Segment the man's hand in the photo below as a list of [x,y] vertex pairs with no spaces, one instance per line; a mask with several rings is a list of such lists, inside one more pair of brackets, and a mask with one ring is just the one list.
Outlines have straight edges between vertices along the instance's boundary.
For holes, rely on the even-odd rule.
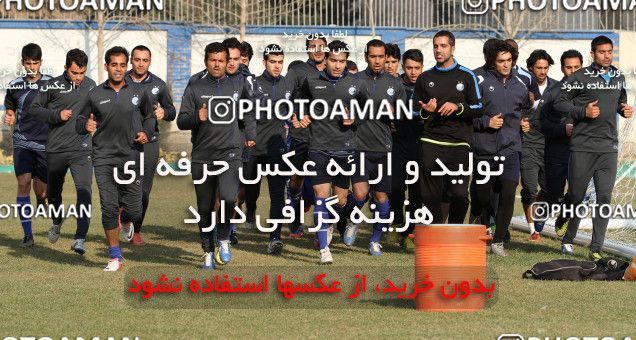
[[523,133],[527,133],[529,132],[531,128],[529,120],[527,117],[523,117],[525,118],[522,118],[520,123],[521,129]]
[[245,142],[245,146],[251,148],[255,146],[256,144],[256,142],[251,140],[249,140]]
[[88,133],[92,133],[96,131],[97,127],[97,123],[95,120],[94,115],[92,112],[89,116],[89,117],[86,122],[85,127]]
[[535,98],[534,93],[532,92],[528,92],[528,94],[531,106],[534,106]]
[[490,128],[494,129],[498,129],[502,127],[504,121],[501,113],[498,113],[498,114],[490,118],[489,125]]
[[71,118],[72,114],[72,110],[68,110],[62,110],[60,113],[60,117],[62,121],[67,121]]
[[7,109],[5,115],[5,119],[4,121],[6,125],[10,125],[11,126],[15,124],[15,120],[16,120],[15,116],[15,112],[12,110]]
[[160,103],[157,103],[154,107],[154,113],[157,119],[163,119],[165,116],[165,112],[163,108],[161,107]]
[[595,101],[588,103],[586,107],[586,117],[589,118],[593,119],[597,118],[600,114],[600,110],[598,106],[597,107],[598,100],[595,100]]
[[208,114],[207,105],[204,103],[202,107],[199,109],[198,114],[199,121],[204,122],[202,121],[207,121],[208,117]]
[[148,143],[148,138],[145,132],[138,132],[134,141],[139,144],[143,144],[141,145]]
[[573,132],[573,124],[569,123],[565,125],[565,133],[567,137],[571,137]]
[[621,103],[621,108],[623,112],[623,116],[626,118],[631,118],[633,114],[633,107],[628,105],[625,103]]
[[420,107],[429,113],[432,113],[436,111],[437,107],[437,103],[436,98],[431,98],[426,104],[421,101],[419,101],[419,103]]
[[343,121],[342,122],[344,126],[349,126],[353,124],[354,122],[354,117],[350,115],[349,109],[347,108],[345,108],[346,115],[348,118],[343,119]]
[[440,108],[438,112],[439,112],[441,116],[448,116],[452,114],[458,110],[458,105],[454,103],[449,102],[445,102]]

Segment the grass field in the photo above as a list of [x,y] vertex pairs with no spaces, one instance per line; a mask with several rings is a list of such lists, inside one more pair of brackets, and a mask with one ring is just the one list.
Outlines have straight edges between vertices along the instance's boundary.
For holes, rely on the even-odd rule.
[[[196,226],[182,224],[189,205],[196,205],[191,179],[157,178],[143,234],[148,245],[141,248],[124,245],[125,271],[117,273],[104,273],[101,269],[107,259],[96,188],[94,184],[93,218],[85,257],[69,251],[75,225],[73,221],[66,221],[59,241],[51,246],[46,239],[49,221],[37,220],[34,224],[36,246],[31,249],[19,248],[22,233],[19,220],[0,220],[0,270],[2,281],[0,334],[2,338],[28,336],[59,338],[125,337],[145,339],[271,338],[390,338],[495,339],[502,333],[516,333],[543,338],[596,336],[623,339],[626,335],[636,339],[636,285],[632,282],[544,282],[523,280],[520,275],[534,263],[559,258],[557,241],[545,239],[538,245],[529,243],[525,234],[514,232],[509,258],[488,257],[488,265],[498,276],[498,301],[491,307],[475,313],[427,313],[400,306],[376,306],[358,309],[277,309],[189,309],[184,306],[160,309],[132,307],[123,294],[126,270],[160,265],[168,270],[195,270],[200,264],[201,251]],[[265,254],[267,236],[254,232],[241,231],[240,244],[234,248],[234,259],[230,266],[293,266],[318,267],[317,251],[312,249],[310,236],[300,240],[288,240],[286,227],[283,232],[286,244],[283,255],[275,258]],[[368,227],[351,250],[339,244],[333,247],[335,266],[405,266],[405,270],[412,270],[413,257],[395,246],[385,245],[383,257],[373,258],[366,253]],[[15,203],[15,178],[3,173],[0,177],[0,203]],[[65,190],[65,203],[76,201],[70,177]],[[261,198],[259,212],[265,214],[267,200]],[[583,259],[587,249],[577,247],[577,257]],[[268,194],[264,185],[262,195]]]

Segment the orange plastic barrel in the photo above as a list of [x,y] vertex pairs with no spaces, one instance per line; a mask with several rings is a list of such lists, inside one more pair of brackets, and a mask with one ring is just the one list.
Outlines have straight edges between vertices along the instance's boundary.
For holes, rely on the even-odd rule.
[[415,249],[415,279],[417,283],[428,280],[434,284],[434,288],[424,293],[420,293],[416,298],[416,309],[426,311],[478,311],[484,308],[486,294],[472,294],[463,299],[457,298],[450,299],[443,296],[440,292],[441,284],[461,282],[465,280],[473,284],[477,278],[486,285],[486,241],[492,238],[487,232],[486,226],[471,224],[443,224],[438,225],[419,225],[415,227],[414,237]]
[[636,256],[634,257],[633,257],[630,264],[626,270],[623,279],[626,281],[636,281]]

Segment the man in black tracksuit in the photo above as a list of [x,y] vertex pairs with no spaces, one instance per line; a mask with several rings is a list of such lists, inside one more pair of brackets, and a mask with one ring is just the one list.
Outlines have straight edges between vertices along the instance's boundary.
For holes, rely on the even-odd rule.
[[[304,80],[299,92],[299,98],[311,101],[324,100],[327,104],[326,108],[322,105],[315,105],[313,117],[321,117],[326,114],[326,118],[313,120],[309,117],[299,117],[294,121],[295,127],[310,127],[309,141],[309,160],[315,163],[315,168],[316,175],[312,179],[315,196],[314,219],[315,226],[320,228],[317,233],[321,264],[332,263],[333,259],[329,247],[334,227],[321,221],[330,216],[326,206],[327,198],[333,195],[338,196],[338,202],[332,206],[339,215],[347,202],[348,190],[350,183],[350,177],[344,174],[332,176],[328,173],[328,163],[332,160],[338,164],[343,170],[350,171],[355,164],[355,134],[354,125],[355,119],[349,116],[336,115],[338,104],[343,106],[339,110],[342,114],[345,108],[349,108],[352,101],[359,99],[363,90],[357,77],[349,74],[346,69],[346,62],[349,55],[349,47],[341,41],[335,40],[328,45],[326,66],[324,71],[309,76]],[[303,111],[308,115],[308,108]]]
[[[395,131],[392,136],[393,138],[392,161],[392,178],[390,202],[391,206],[391,211],[394,212],[394,228],[400,228],[405,224],[404,214],[405,191],[407,188],[405,181],[407,177],[406,167],[408,162],[419,162],[419,140],[421,124],[409,119],[402,119],[394,122],[395,126]],[[423,56],[420,50],[412,49],[406,51],[402,58],[402,67],[405,73],[401,75],[402,84],[405,90],[407,100],[413,101],[415,84],[417,78],[422,73],[423,61]],[[419,203],[420,197],[418,183],[408,185],[408,195],[409,205],[406,206],[406,210],[411,212],[411,217],[421,204]],[[408,230],[404,231],[400,243],[403,247],[411,249],[412,244],[411,239],[407,237],[414,230],[412,225]],[[417,102],[412,102],[413,108],[419,107]]]
[[[528,90],[523,81],[512,70],[513,60],[517,50],[502,41],[497,41],[490,49],[487,55],[486,72],[483,80],[479,85],[480,91],[483,95],[484,115],[474,120],[474,142],[473,146],[476,157],[474,163],[488,162],[490,171],[495,171],[503,163],[503,173],[495,177],[490,177],[487,182],[478,184],[477,181],[484,180],[484,174],[473,172],[473,178],[471,183],[473,196],[471,200],[473,205],[480,205],[481,219],[481,224],[487,224],[490,217],[491,196],[495,193],[499,195],[495,219],[497,226],[493,237],[492,248],[493,253],[500,256],[507,256],[503,244],[513,214],[516,188],[519,182],[520,170],[521,135],[520,130],[523,118],[531,107]],[[525,121],[525,133],[530,124]],[[504,157],[503,162],[494,157]]]
[[[265,112],[260,111],[256,119],[257,124],[256,145],[245,170],[247,180],[256,177],[257,166],[261,166],[264,170],[267,164],[273,166],[277,164],[282,169],[287,170],[282,160],[282,155],[286,152],[287,148],[285,133],[285,120],[278,119],[275,113],[280,117],[287,114],[285,105],[280,106],[282,111],[277,112],[273,109],[278,101],[291,98],[292,87],[281,74],[284,58],[283,50],[279,45],[271,44],[266,47],[263,57],[265,64],[265,70],[262,75],[256,78],[260,91],[264,96],[259,106],[273,108],[267,112],[271,114],[269,118]],[[285,205],[285,184],[287,177],[276,175],[267,177],[269,191],[270,207],[269,218],[274,219],[283,218],[282,211]],[[260,180],[257,184],[245,184],[246,196],[246,206],[248,211],[256,211],[256,206],[261,184]],[[267,249],[268,254],[279,254],[283,246],[281,239],[281,224],[270,235],[270,242]]]
[[[592,40],[591,47],[592,65],[577,71],[564,82],[561,95],[554,105],[556,110],[569,113],[574,122],[574,127],[570,143],[570,160],[568,178],[568,202],[576,206],[582,204],[589,181],[593,178],[596,195],[596,205],[610,205],[617,171],[618,138],[616,112],[626,118],[631,118],[634,109],[626,103],[627,99],[624,75],[611,65],[613,46],[612,40],[604,36],[600,36]],[[597,215],[593,220],[593,230],[589,256],[593,261],[601,258],[601,252],[609,219]],[[563,251],[569,254],[581,219],[575,216],[571,220],[562,242]]]
[[[311,35],[306,39],[306,46],[308,57],[307,61],[289,67],[286,78],[294,89],[292,93],[292,98],[297,98],[301,86],[306,78],[320,73],[325,67],[325,54],[324,49],[327,44],[326,38],[310,39]],[[290,151],[295,151],[295,155],[290,159],[295,168],[301,169],[303,165],[308,159],[308,147],[309,129],[297,128],[291,124],[289,129],[290,141]],[[291,232],[290,236],[295,238],[302,237],[303,233],[303,227],[300,223],[300,215],[305,213],[300,208],[300,201],[302,194],[304,177],[295,175],[289,181],[288,190],[288,195],[295,212],[295,216],[294,221],[291,226]]]
[[[529,132],[523,134],[521,161],[521,181],[522,185],[521,198],[525,215],[530,231],[530,240],[537,243],[540,239],[540,233],[543,228],[543,222],[537,221],[535,223],[531,209],[532,205],[538,198],[542,200],[545,194],[546,187],[545,180],[546,175],[544,158],[545,138],[542,132],[539,106],[541,103],[545,91],[555,85],[557,81],[547,76],[550,67],[554,62],[550,55],[544,50],[534,50],[527,59],[527,66],[532,74],[533,80],[532,85],[528,88],[534,99],[533,108],[529,111],[529,115],[523,119],[528,121],[531,127]],[[537,185],[541,189],[537,193]]]
[[[74,49],[68,52],[66,56],[65,72],[60,76],[51,79],[47,85],[41,89],[31,107],[30,113],[49,124],[49,132],[47,142],[48,183],[47,194],[50,204],[55,207],[59,207],[62,203],[62,192],[66,174],[69,168],[74,181],[77,195],[77,208],[80,213],[80,207],[91,208],[91,190],[93,170],[91,158],[92,143],[90,135],[79,135],[75,127],[77,118],[84,108],[89,98],[88,94],[95,86],[95,81],[85,76],[88,61],[88,57],[82,50]],[[77,219],[77,226],[76,231],[71,249],[80,254],[85,252],[84,245],[90,222],[89,216],[79,215]],[[49,232],[49,241],[54,243],[58,240],[63,219],[62,215],[53,219],[53,224]]]
[[[154,113],[157,120],[172,121],[176,118],[176,112],[170,92],[165,82],[160,78],[148,70],[151,62],[151,52],[146,46],[140,45],[133,48],[131,55],[131,63],[132,69],[128,71],[125,78],[128,84],[142,87],[149,92],[151,96]],[[149,203],[149,198],[159,157],[159,125],[156,123],[153,133],[149,138],[149,142],[145,144],[143,149],[144,155],[144,176],[142,186],[143,191],[142,202],[142,217],[139,225],[134,225],[135,229],[132,242],[133,245],[143,245],[145,244],[140,235],[141,229]]]
[[[229,54],[227,48],[220,43],[210,43],[205,50],[205,61],[208,71],[206,75],[189,83],[184,93],[179,114],[177,118],[177,124],[180,130],[192,130],[192,176],[194,181],[205,179],[203,183],[195,185],[200,233],[204,255],[204,268],[209,269],[216,267],[211,255],[215,249],[213,231],[202,230],[216,224],[220,250],[214,255],[216,263],[223,264],[229,262],[232,256],[229,246],[230,219],[236,202],[239,185],[238,169],[242,164],[241,154],[242,146],[236,111],[226,117],[217,117],[214,113],[216,109],[223,110],[223,105],[232,105],[237,109],[238,103],[229,103],[224,99],[209,99],[220,96],[230,97],[234,100],[251,98],[246,82],[236,83],[230,80],[226,74],[225,70]],[[225,210],[225,220],[218,224],[211,217],[217,193],[222,203],[221,208]],[[255,122],[252,115],[247,115],[245,119],[247,140],[253,143],[255,139]],[[218,170],[218,166],[214,165],[213,161],[223,161],[228,163],[229,169],[217,175],[207,175],[206,171]]]
[[414,100],[420,105],[419,118],[423,125],[421,140],[420,192],[423,204],[432,212],[434,224],[442,222],[441,201],[445,189],[448,193],[450,204],[448,223],[463,223],[469,205],[468,194],[469,176],[461,176],[454,178],[450,176],[432,176],[430,172],[442,169],[436,162],[437,157],[452,171],[456,171],[460,165],[468,164],[473,132],[473,119],[481,117],[482,107],[476,76],[468,69],[458,64],[453,57],[455,40],[453,34],[447,31],[439,31],[433,39],[435,58],[438,65],[426,71],[416,80]]
[[[121,220],[123,239],[130,242],[134,231],[133,225],[141,220],[142,208],[141,200],[142,193],[139,163],[140,153],[152,132],[156,123],[149,94],[139,87],[128,85],[125,80],[125,74],[128,62],[128,51],[117,45],[106,52],[105,60],[109,79],[89,92],[88,101],[76,122],[76,131],[82,135],[93,132],[93,141],[92,154],[94,170],[99,192],[102,211],[102,224],[105,229],[110,260],[104,271],[117,271],[121,267],[123,259],[121,255],[118,238],[119,233],[118,224],[119,207],[122,206]],[[132,175],[125,171],[125,164],[129,161],[133,161]],[[136,178],[130,183],[117,183],[116,178],[130,181],[133,174]],[[117,170],[117,177],[113,174]]]
[[[559,112],[555,110],[553,106],[555,101],[560,95],[563,82],[571,75],[582,67],[583,57],[577,50],[568,50],[561,55],[561,69],[565,77],[553,86],[546,90],[542,97],[541,112],[541,127],[546,140],[545,147],[546,190],[545,197],[546,202],[551,206],[560,202],[564,203],[564,194],[565,186],[568,174],[568,165],[570,154],[569,148],[570,140],[573,130],[573,121],[568,112]],[[555,230],[558,237],[563,237],[567,228],[566,219],[558,217],[555,223]]]
[[[358,208],[362,208],[369,192],[373,192],[372,197],[376,208],[371,210],[377,212],[380,218],[385,219],[389,217],[390,209],[388,195],[391,191],[391,178],[388,174],[388,154],[392,149],[391,120],[385,116],[380,119],[359,118],[355,140],[356,149],[360,156],[364,153],[365,174],[363,175],[358,171],[351,179],[353,189],[354,203]],[[399,79],[384,71],[386,56],[386,46],[384,42],[376,39],[367,42],[365,56],[368,66],[365,70],[356,74],[359,79],[364,90],[361,99],[363,103],[372,102],[373,112],[370,114],[379,114],[382,104],[387,104],[392,108],[392,112],[396,114],[398,101],[405,102],[406,98],[402,83]],[[369,245],[370,254],[376,256],[382,254],[380,242],[384,230],[388,230],[389,224],[377,222],[373,226],[373,231]],[[350,246],[354,243],[358,225],[352,223],[347,226],[343,239],[346,245]],[[377,183],[369,185],[369,181],[377,179],[381,175],[381,180]]]

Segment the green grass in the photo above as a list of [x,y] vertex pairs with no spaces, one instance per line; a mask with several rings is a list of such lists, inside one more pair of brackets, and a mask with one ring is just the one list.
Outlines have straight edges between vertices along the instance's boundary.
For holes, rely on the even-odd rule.
[[[118,273],[104,273],[101,269],[106,261],[106,250],[101,222],[96,186],[94,185],[93,218],[85,257],[69,251],[75,223],[67,220],[59,241],[52,246],[46,239],[49,220],[34,221],[36,247],[22,250],[19,245],[22,234],[18,220],[0,220],[0,270],[2,281],[0,336],[35,336],[101,338],[112,336],[117,338],[138,336],[142,339],[169,338],[205,339],[214,338],[323,338],[356,337],[387,338],[391,337],[461,339],[495,339],[500,333],[522,333],[527,337],[608,336],[619,338],[636,335],[634,325],[636,289],[633,282],[544,282],[523,280],[520,275],[534,263],[560,257],[557,241],[545,239],[538,245],[528,243],[526,234],[514,232],[509,258],[488,258],[488,265],[498,276],[498,299],[493,306],[477,313],[426,313],[401,305],[374,305],[356,309],[300,309],[189,309],[184,306],[163,309],[134,307],[123,294],[126,271]],[[150,266],[161,266],[170,271],[197,272],[201,253],[196,226],[182,224],[189,205],[195,205],[194,191],[190,179],[158,178],[155,183],[144,235],[148,245],[142,248],[122,247],[127,269],[143,270]],[[234,261],[225,270],[245,266],[301,266],[318,270],[317,254],[309,237],[301,240],[288,240],[286,227],[284,234],[286,244],[283,257],[265,255],[267,236],[241,230],[240,244],[234,248]],[[411,271],[413,256],[386,244],[383,257],[373,258],[366,253],[367,231],[352,250],[340,245],[334,246],[335,266],[405,266],[404,270]],[[15,178],[4,174],[0,176],[0,203],[13,203],[15,199]],[[75,202],[72,181],[69,177],[65,190],[65,202]],[[267,199],[260,199],[259,213],[265,214]],[[587,250],[577,246],[577,257],[582,260]],[[261,196],[268,194],[265,185]]]

